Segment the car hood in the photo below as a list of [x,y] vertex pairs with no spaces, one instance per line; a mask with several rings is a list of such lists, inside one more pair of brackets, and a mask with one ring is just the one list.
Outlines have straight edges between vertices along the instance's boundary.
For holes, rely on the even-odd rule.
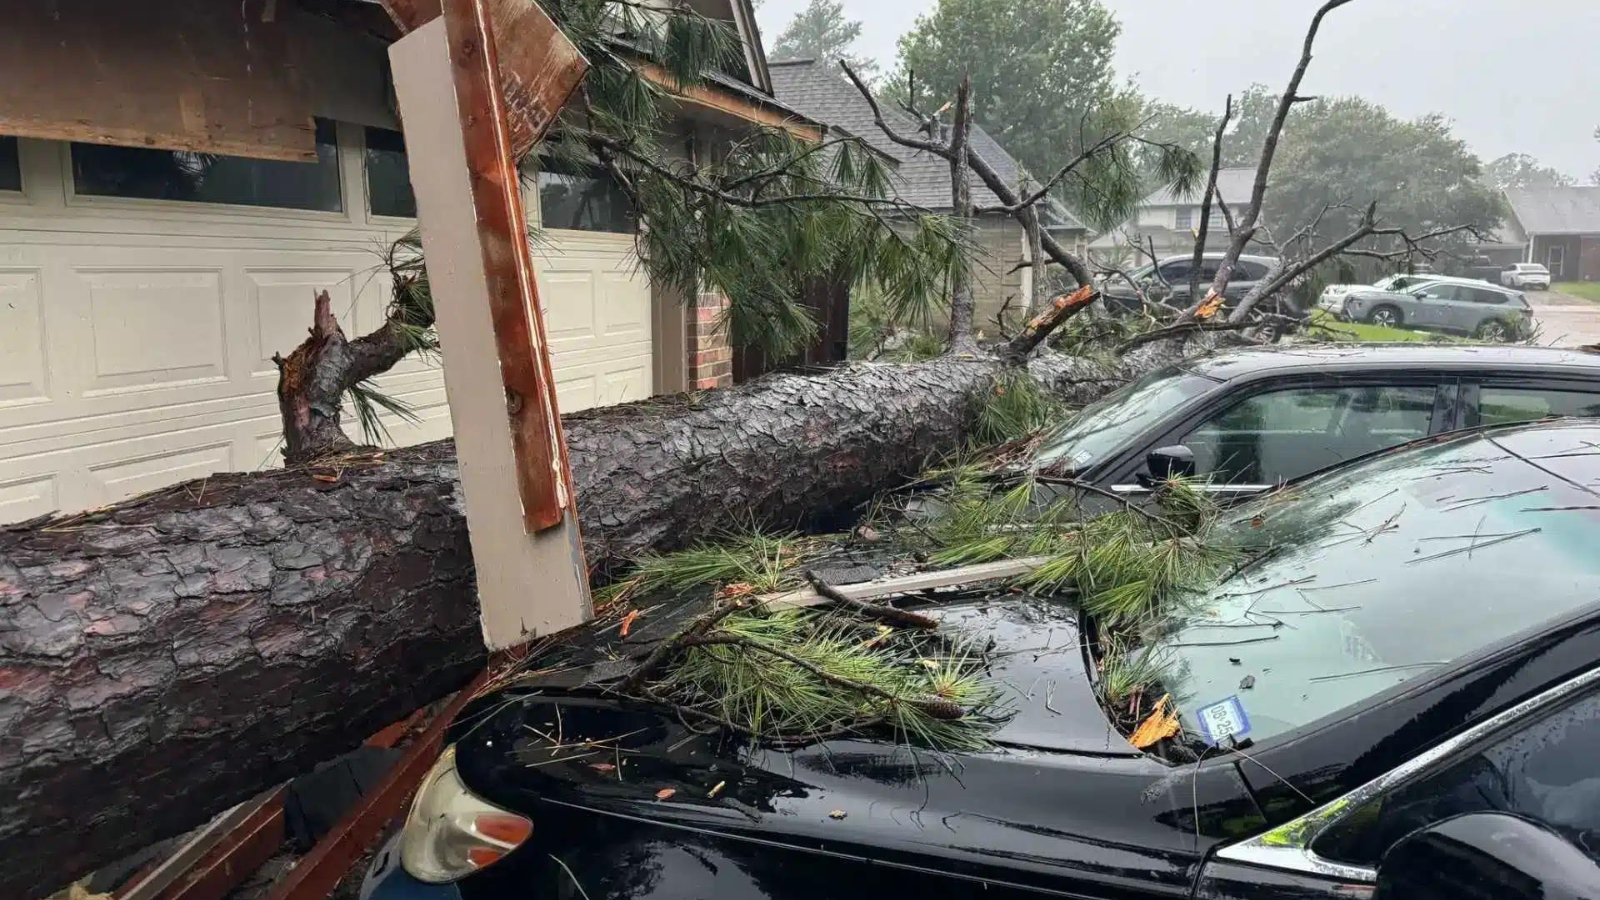
[[1141,754],[1114,732],[1094,699],[1075,612],[1060,603],[1017,595],[923,609],[987,647],[996,683],[1004,683],[1016,712],[990,751],[934,754],[895,740],[838,739],[796,748],[761,747],[717,732],[696,730],[668,708],[617,699],[597,687],[547,688],[532,684],[479,697],[450,731],[461,779],[470,790],[491,802],[530,815],[543,839],[537,857],[641,839],[681,841],[686,833],[765,842],[772,850],[806,848],[893,864],[924,865],[931,852],[954,872],[989,881],[999,867],[1005,880],[1047,883],[1063,874],[1135,884],[1187,885],[1197,837],[1190,813],[1196,804],[1221,803],[1214,815],[1208,808],[1205,829],[1251,830],[1261,826],[1231,767],[1199,777]]

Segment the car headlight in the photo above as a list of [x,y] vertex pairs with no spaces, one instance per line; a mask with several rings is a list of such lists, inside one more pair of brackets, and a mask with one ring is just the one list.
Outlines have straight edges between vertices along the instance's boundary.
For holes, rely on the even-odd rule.
[[437,884],[455,881],[496,862],[525,841],[532,834],[533,824],[528,818],[494,806],[470,793],[459,778],[455,761],[455,747],[447,747],[419,787],[403,828],[400,847],[401,863],[406,872],[420,881]]

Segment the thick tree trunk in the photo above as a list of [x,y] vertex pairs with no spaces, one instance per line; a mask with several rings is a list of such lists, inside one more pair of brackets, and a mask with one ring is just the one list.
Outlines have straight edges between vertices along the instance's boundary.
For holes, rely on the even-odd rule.
[[[293,470],[211,477],[91,514],[0,528],[0,860],[0,897],[35,898],[121,855],[199,824],[207,817],[352,746],[378,728],[463,684],[485,662],[474,601],[471,555],[457,494],[454,448],[447,442]],[[957,447],[998,362],[947,358],[919,365],[860,365],[823,376],[780,376],[694,398],[661,399],[567,418],[566,424],[590,561],[601,569],[646,550],[675,548],[759,521],[798,528],[843,512]],[[1093,400],[1122,378],[1090,363],[1046,354],[1029,369],[1072,400]]]

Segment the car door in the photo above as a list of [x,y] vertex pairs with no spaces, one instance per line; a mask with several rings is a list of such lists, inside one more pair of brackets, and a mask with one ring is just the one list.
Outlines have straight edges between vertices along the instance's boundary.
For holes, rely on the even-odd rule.
[[1428,329],[1444,329],[1449,327],[1448,323],[1455,310],[1458,287],[1447,283],[1436,283],[1411,290],[1409,299],[1398,303],[1404,317],[1405,324]]
[[1126,458],[1112,474],[1110,488],[1125,495],[1149,494],[1147,454],[1154,449],[1182,445],[1194,455],[1197,477],[1208,492],[1225,501],[1251,496],[1306,475],[1453,427],[1454,381],[1439,376],[1396,373],[1390,377],[1346,378],[1307,378],[1258,386],[1223,398]]
[[1463,386],[1464,427],[1508,424],[1554,417],[1600,417],[1600,382],[1590,383],[1574,380],[1518,378],[1512,375],[1468,380]]
[[1370,897],[1384,853],[1406,834],[1464,813],[1499,812],[1527,817],[1556,832],[1600,863],[1600,690],[1600,669],[1580,676],[1502,714],[1470,725],[1463,733],[1348,794],[1266,834],[1219,850],[1203,868],[1194,895],[1201,900],[1325,900]]

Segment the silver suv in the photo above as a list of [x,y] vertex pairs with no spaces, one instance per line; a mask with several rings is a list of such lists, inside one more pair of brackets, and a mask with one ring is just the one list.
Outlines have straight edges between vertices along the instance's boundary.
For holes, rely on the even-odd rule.
[[1522,339],[1532,333],[1532,315],[1523,293],[1482,282],[1442,279],[1400,291],[1363,290],[1348,294],[1337,313],[1340,318],[1390,327],[1404,327],[1468,335],[1490,341],[1508,341]]

